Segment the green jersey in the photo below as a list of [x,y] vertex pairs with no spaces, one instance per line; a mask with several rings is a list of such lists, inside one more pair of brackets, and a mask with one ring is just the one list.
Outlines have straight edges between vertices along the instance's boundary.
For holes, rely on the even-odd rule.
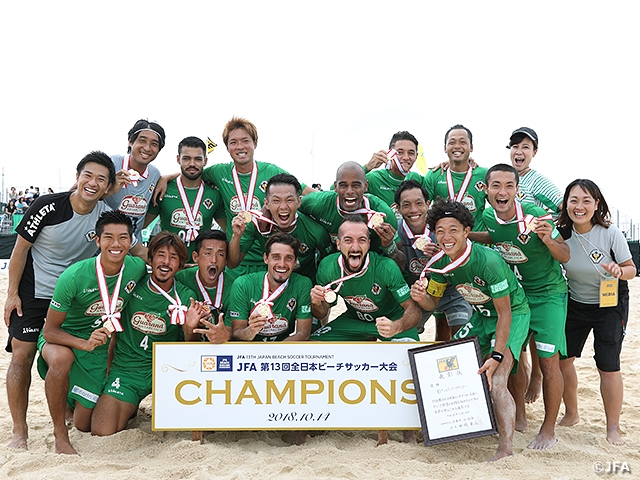
[[[224,205],[227,221],[227,235],[230,240],[232,234],[231,221],[241,210],[241,205],[238,198],[232,173],[235,164],[231,163],[215,164],[204,169],[202,177],[204,181],[213,184],[219,189]],[[274,164],[255,161],[258,172],[252,199],[246,206],[253,210],[258,210],[262,208],[266,192],[267,183],[274,175],[287,172]],[[241,265],[261,265],[263,261],[263,251],[251,250],[245,257]],[[238,177],[242,191],[246,197],[249,186],[251,175],[239,173]],[[306,185],[302,184],[303,190]]]
[[[195,296],[193,298],[199,301],[206,301],[208,302],[198,284],[196,277],[198,274],[198,266],[182,270],[176,273],[175,278],[178,282],[195,292]],[[224,321],[225,325],[231,326],[231,321],[228,315],[228,310],[232,289],[233,279],[223,273],[219,274],[223,277],[222,284],[221,306],[217,309],[225,314]],[[216,305],[218,298],[218,291],[217,286],[209,288],[202,284],[207,294],[212,305]],[[217,323],[218,318],[214,318],[214,323]]]
[[[337,201],[338,197],[337,193],[333,191],[321,191],[313,192],[303,197],[300,210],[311,217],[325,229],[330,236],[332,243],[335,245],[339,228],[343,221],[342,215],[338,209]],[[365,197],[369,200],[371,210],[385,214],[385,222],[389,224],[397,231],[398,227],[397,220],[391,208],[383,201],[375,195],[365,194]],[[380,239],[374,230],[370,229],[371,239],[371,251],[382,251],[382,247]],[[399,242],[399,238],[396,232],[394,242]]]
[[[297,220],[293,230],[287,233],[298,239],[301,243],[296,264],[294,271],[311,279],[312,283],[315,283],[315,279],[317,267],[316,262],[316,254],[323,258],[332,252],[333,248],[329,234],[317,223],[313,219],[299,211],[297,215]],[[253,223],[249,223],[240,241],[240,248],[242,252],[246,254],[254,248],[263,254],[268,238],[279,231],[274,225],[270,233],[264,235],[260,233]],[[267,267],[263,262],[264,267],[262,271],[266,271]]]
[[[473,242],[470,257],[465,263],[449,272],[445,273],[432,272],[427,291],[433,296],[442,298],[447,282],[453,284],[465,300],[478,312],[486,317],[492,317],[496,319],[498,315],[493,302],[493,298],[501,298],[509,295],[512,314],[529,314],[529,308],[524,292],[513,273],[497,251]],[[430,267],[436,269],[442,269],[452,262],[446,254]]]
[[[149,207],[148,213],[160,216],[161,229],[179,235],[184,242],[186,235],[186,228],[189,223],[185,208],[180,195],[177,184],[177,178],[168,183],[165,195],[158,205]],[[201,231],[213,228],[220,228],[214,221],[215,218],[223,218],[225,214],[222,198],[218,190],[204,183],[204,189],[201,201],[195,220]],[[184,188],[189,202],[188,208],[193,209],[198,192],[198,188]],[[195,242],[185,241],[188,251],[189,260],[195,248]]]
[[[133,292],[131,300],[124,310],[121,321],[124,330],[117,335],[112,366],[132,371],[141,370],[152,370],[152,346],[154,341],[171,342],[179,341],[184,339],[182,325],[171,324],[171,316],[167,308],[172,304],[162,294],[151,290],[149,283],[149,275],[139,283]],[[176,289],[182,305],[189,305],[190,298],[196,298],[196,293],[189,289],[178,282],[174,281],[174,285],[167,294],[175,299]]]
[[[527,294],[536,295],[567,293],[567,285],[559,262],[553,258],[548,248],[533,231],[520,235],[518,224],[499,224],[495,217],[495,213],[493,207],[488,207],[484,213],[484,221],[492,241],[503,258],[512,268],[515,275]],[[522,205],[524,214],[536,217],[541,217],[547,214],[545,210],[530,204]],[[559,238],[560,234],[554,225],[552,233],[553,239]],[[549,221],[553,226],[553,221]]]
[[[461,201],[473,215],[475,221],[473,231],[485,231],[486,228],[483,222],[483,214],[486,202],[485,183],[486,168],[476,167],[472,172],[471,178]],[[423,184],[427,191],[431,200],[435,200],[439,197],[444,198],[450,198],[447,182],[447,173],[449,170],[440,169],[436,171],[430,169],[425,176]],[[464,181],[466,176],[466,172],[455,172],[451,171],[451,175],[456,196],[460,194],[460,190]]]
[[[310,292],[313,287],[309,278],[292,272],[287,285],[278,297],[272,300],[273,304],[271,308],[274,316],[269,319],[261,331],[255,336],[254,341],[282,341],[295,332],[296,320],[306,320],[312,318],[311,309]],[[238,278],[234,283],[229,310],[230,320],[247,320],[255,307],[256,303],[262,299],[264,278],[267,273],[255,272]]]
[[[349,315],[363,321],[374,322],[376,318],[384,316],[392,320],[396,320],[403,316],[404,310],[400,304],[410,299],[410,290],[397,264],[390,258],[378,255],[374,252],[368,252],[368,258],[369,262],[365,273],[360,276],[344,281],[337,292],[344,300]],[[338,252],[327,257],[320,262],[317,277],[318,285],[326,285],[350,273],[345,268],[343,273],[340,266],[339,260],[342,254]],[[338,285],[331,286],[334,290],[338,289]]]
[[378,197],[386,203],[393,211],[398,219],[402,218],[394,199],[395,193],[403,181],[413,179],[422,184],[424,179],[420,174],[410,171],[406,177],[398,176],[393,173],[388,169],[382,168],[367,173],[366,177],[368,184],[368,192]]
[[[95,329],[102,327],[103,323],[101,317],[106,313],[101,299],[94,257],[73,264],[62,273],[58,279],[50,305],[50,309],[67,314],[63,323],[61,329],[70,334],[79,338],[88,339]],[[117,303],[116,312],[120,312],[129,300],[132,292],[140,280],[146,273],[146,264],[141,258],[126,255],[124,263],[124,269]],[[106,280],[109,294],[111,297],[119,275],[106,276]],[[107,344],[97,348],[101,348],[107,349]]]
[[532,169],[525,174],[519,177],[519,181],[517,197],[518,201],[523,204],[533,204],[538,206],[555,214],[558,214],[560,210],[560,205],[563,199],[563,195],[556,185],[543,175]]

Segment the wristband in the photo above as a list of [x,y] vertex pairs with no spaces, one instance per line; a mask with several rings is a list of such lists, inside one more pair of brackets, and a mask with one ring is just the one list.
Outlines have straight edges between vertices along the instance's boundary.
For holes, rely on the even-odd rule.
[[498,363],[502,363],[504,356],[502,353],[495,351],[494,350],[491,354],[491,358],[498,362]]
[[389,246],[385,247],[382,247],[383,251],[389,256],[393,255],[397,250],[397,248],[396,243],[392,241],[392,242]]

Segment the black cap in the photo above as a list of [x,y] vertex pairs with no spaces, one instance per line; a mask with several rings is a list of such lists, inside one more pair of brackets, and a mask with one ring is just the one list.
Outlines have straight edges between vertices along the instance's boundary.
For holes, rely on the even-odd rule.
[[530,138],[533,142],[536,149],[538,148],[538,138],[537,134],[533,129],[526,127],[521,127],[512,132],[510,139],[510,145],[506,148],[510,148],[512,141],[514,136],[518,134],[524,134]]

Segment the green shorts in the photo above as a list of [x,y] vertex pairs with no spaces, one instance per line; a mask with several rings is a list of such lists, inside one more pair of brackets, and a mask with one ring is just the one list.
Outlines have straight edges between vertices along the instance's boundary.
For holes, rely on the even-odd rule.
[[[461,339],[468,337],[477,336],[479,341],[482,357],[485,358],[493,351],[495,344],[495,338],[497,319],[496,317],[487,317],[475,311],[469,322],[460,329],[453,337],[454,340]],[[526,313],[518,314],[512,314],[512,320],[508,340],[506,345],[512,352],[514,359],[514,368],[516,367],[523,347],[528,337],[530,314],[528,311]]]
[[124,369],[117,367],[111,367],[108,377],[103,393],[124,402],[132,404],[137,406],[143,399],[151,393],[152,389],[152,370],[150,369],[146,372],[139,370]]
[[561,356],[566,356],[566,344],[565,327],[567,312],[567,306],[568,296],[565,292],[561,294],[541,295],[527,295],[527,298],[531,312],[530,329],[535,339],[537,352],[540,358],[549,358],[560,352]]
[[391,338],[381,337],[374,322],[363,321],[348,315],[346,313],[339,316],[324,326],[315,331],[310,338],[311,341],[367,341],[376,338],[385,341],[419,341],[419,335],[416,327],[400,333]]

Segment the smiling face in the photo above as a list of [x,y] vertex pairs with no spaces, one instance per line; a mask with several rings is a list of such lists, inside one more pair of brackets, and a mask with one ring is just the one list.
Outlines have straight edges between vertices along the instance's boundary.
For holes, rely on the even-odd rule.
[[338,196],[340,208],[348,212],[353,212],[362,206],[364,193],[368,185],[363,168],[359,166],[342,168],[339,172],[339,176],[334,183],[335,190]]
[[199,252],[194,251],[192,255],[193,260],[198,266],[198,272],[200,279],[206,287],[212,288],[217,285],[218,278],[226,266],[227,252],[227,246],[225,242],[221,240],[207,239],[202,241]]
[[515,216],[515,200],[518,189],[515,176],[512,172],[498,171],[492,171],[488,180],[487,191],[488,201],[494,209],[498,216],[503,220],[509,220]]
[[76,176],[77,180],[77,192],[81,199],[88,203],[97,202],[104,194],[110,185],[109,180],[109,169],[102,165],[92,162],[88,162],[84,166],[81,172]]
[[[398,153],[397,158],[405,172],[409,172],[413,166],[417,158],[417,146],[410,140],[397,140],[393,147]],[[400,174],[394,162],[392,162],[390,167],[392,172],[398,175]]]
[[131,237],[129,233],[128,226],[123,224],[105,224],[102,232],[100,236],[96,238],[96,243],[101,252],[101,263],[105,266],[107,265],[120,267],[123,263],[125,258],[128,253],[131,246]]
[[470,142],[467,131],[463,129],[455,129],[449,132],[444,150],[452,164],[467,167],[469,155],[473,151],[473,147]]
[[426,223],[426,214],[429,206],[429,202],[425,201],[422,191],[417,188],[413,188],[402,191],[400,198],[399,210],[405,222],[414,234],[423,234]]
[[156,250],[151,260],[151,265],[152,271],[151,276],[155,283],[166,288],[171,286],[175,274],[180,268],[180,259],[176,250],[172,247],[164,245]]
[[444,217],[437,221],[435,227],[435,233],[438,244],[442,249],[451,259],[455,259],[462,254],[466,247],[466,243],[470,227],[464,227],[460,221],[452,217]]
[[177,158],[177,161],[180,166],[181,172],[182,175],[189,180],[197,180],[201,177],[204,167],[207,162],[207,157],[201,148],[183,146],[180,154]]
[[336,244],[339,251],[341,252],[344,263],[348,271],[354,273],[360,271],[363,266],[366,256],[370,248],[369,232],[367,227],[364,223],[348,222],[344,222],[340,227]]
[[595,200],[591,194],[578,185],[571,189],[568,197],[567,206],[567,212],[570,219],[573,223],[576,230],[580,233],[585,233],[591,230],[593,223],[594,214],[598,207],[599,202]]
[[257,146],[248,132],[241,127],[230,132],[227,141],[227,149],[233,160],[235,166],[243,173],[248,173],[253,165],[253,161],[254,151]]
[[133,143],[130,143],[131,150],[130,155],[130,166],[137,170],[144,170],[148,164],[155,160],[160,150],[160,139],[157,133],[156,133],[151,130],[141,130]]
[[281,243],[272,243],[269,254],[264,253],[264,261],[267,266],[267,273],[271,284],[281,284],[287,281],[291,275],[296,264],[296,256],[293,248],[289,245]]
[[532,158],[536,155],[537,151],[534,146],[533,142],[530,138],[525,136],[521,142],[510,147],[510,155],[512,166],[517,170],[519,174],[525,174],[529,169]]
[[296,213],[301,203],[301,199],[293,185],[285,184],[279,184],[275,185],[270,185],[269,189],[264,201],[264,205],[271,214],[272,218],[280,229],[286,229],[290,227],[295,218]]

